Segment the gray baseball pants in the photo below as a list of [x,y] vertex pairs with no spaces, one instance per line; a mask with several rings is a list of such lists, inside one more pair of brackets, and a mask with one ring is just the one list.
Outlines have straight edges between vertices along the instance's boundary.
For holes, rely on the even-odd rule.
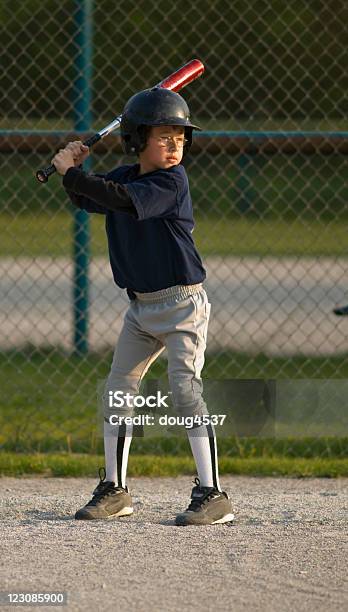
[[[147,294],[136,293],[137,299],[132,301],[125,315],[124,323],[115,350],[110,373],[105,388],[106,394],[110,391],[121,391],[135,395],[139,392],[140,383],[154,361],[166,348],[168,355],[168,378],[174,406],[177,412],[184,415],[202,415],[208,413],[202,394],[201,372],[203,367],[211,305],[202,284],[187,286],[177,286]],[[132,408],[123,408],[108,407],[108,402],[104,402],[104,416],[106,421],[111,414],[132,415]]]

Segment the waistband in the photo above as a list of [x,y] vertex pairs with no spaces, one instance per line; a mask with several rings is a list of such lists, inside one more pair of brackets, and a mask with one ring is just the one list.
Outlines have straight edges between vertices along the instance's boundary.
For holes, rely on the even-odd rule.
[[176,285],[168,288],[153,292],[143,293],[138,292],[134,291],[134,293],[139,300],[148,303],[152,303],[163,302],[173,297],[179,297],[186,298],[202,290],[203,286],[201,282],[200,284],[188,285]]

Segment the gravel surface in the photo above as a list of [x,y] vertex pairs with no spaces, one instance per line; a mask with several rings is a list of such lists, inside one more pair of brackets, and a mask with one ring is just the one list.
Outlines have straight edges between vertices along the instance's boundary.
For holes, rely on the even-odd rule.
[[[348,480],[264,478],[230,476],[222,478],[222,484],[232,498],[236,516],[234,524],[199,527],[175,527],[173,520],[175,514],[187,505],[192,484],[190,477],[170,478],[131,478],[128,483],[133,496],[135,512],[132,516],[106,521],[74,521],[74,511],[88,500],[97,480],[88,478],[2,478],[1,523],[1,590],[52,591],[68,591],[68,606],[64,608],[72,611],[161,612],[202,610],[207,611],[286,611],[348,610],[347,571],[347,548]],[[44,607],[27,609],[59,609]],[[1,610],[11,609],[2,605]]]

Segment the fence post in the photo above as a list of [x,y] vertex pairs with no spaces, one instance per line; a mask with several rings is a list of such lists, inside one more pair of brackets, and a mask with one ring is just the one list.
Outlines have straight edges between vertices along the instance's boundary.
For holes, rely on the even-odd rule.
[[[76,209],[74,213],[73,238],[74,278],[73,284],[74,352],[79,355],[86,354],[88,350],[89,280],[89,259],[90,237],[89,216],[85,211]],[[91,126],[91,77],[92,65],[91,61],[92,51],[92,10],[93,0],[76,0],[75,25],[76,34],[75,38],[76,46],[75,66],[76,76],[73,93],[74,119],[74,127],[76,131],[89,131]],[[89,158],[86,162],[86,170],[91,166]]]
[[237,182],[237,189],[239,193],[239,198],[237,203],[237,207],[239,211],[243,214],[249,211],[252,204],[252,196],[250,174],[250,163],[251,165],[250,157],[246,153],[242,152],[237,156],[237,161],[236,161],[239,172]]

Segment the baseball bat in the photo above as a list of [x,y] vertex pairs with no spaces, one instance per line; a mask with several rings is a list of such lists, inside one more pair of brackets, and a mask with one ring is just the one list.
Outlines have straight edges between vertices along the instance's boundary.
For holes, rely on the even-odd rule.
[[[203,74],[204,70],[204,65],[199,59],[193,59],[163,80],[154,86],[168,89],[174,92],[177,92]],[[102,139],[115,130],[120,126],[122,115],[119,115],[109,124],[86,140],[83,144],[90,147]],[[56,172],[56,167],[52,164],[43,169],[39,169],[36,173],[36,177],[40,183],[45,183],[48,181],[49,176]]]

